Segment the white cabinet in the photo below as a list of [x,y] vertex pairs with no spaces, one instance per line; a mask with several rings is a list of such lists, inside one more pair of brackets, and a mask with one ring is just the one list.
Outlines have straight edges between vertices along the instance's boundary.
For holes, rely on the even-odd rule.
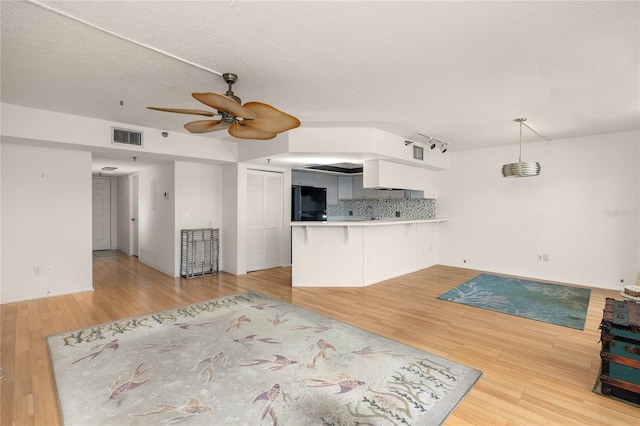
[[353,176],[353,184],[352,189],[353,199],[360,199],[364,198],[363,177],[362,175],[356,175],[358,176]]
[[338,176],[322,173],[317,173],[293,170],[291,172],[291,181],[292,185],[309,186],[320,188],[326,188],[327,204],[338,204]]
[[310,186],[314,186],[314,173],[308,172],[296,171],[298,170],[292,170],[291,175],[291,179],[292,185]]
[[409,221],[405,222],[386,222],[382,221],[377,224],[366,224],[362,222],[345,223],[331,222],[324,223],[306,222],[292,226],[292,287],[362,287],[430,267],[437,263],[437,245],[438,223],[434,222]]
[[436,171],[423,168],[406,165],[386,160],[371,160],[365,162],[363,166],[363,183],[364,187],[373,188],[403,188],[409,190],[423,191],[425,198],[437,198],[438,176]]
[[320,188],[326,188],[327,204],[338,204],[338,176],[334,175],[327,174],[321,173],[313,173],[314,177],[313,186]]
[[404,191],[395,191],[383,190],[371,188],[363,188],[363,175],[353,176],[353,182],[352,189],[353,199],[376,199],[399,198],[404,198]]
[[353,199],[353,176],[338,176],[338,200],[346,200]]

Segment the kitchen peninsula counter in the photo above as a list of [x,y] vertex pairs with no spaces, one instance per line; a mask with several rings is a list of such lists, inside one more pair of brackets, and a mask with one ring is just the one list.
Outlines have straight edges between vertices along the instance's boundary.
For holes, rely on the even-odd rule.
[[297,287],[362,287],[432,266],[437,263],[437,236],[439,223],[446,221],[446,218],[417,219],[399,219],[392,218],[372,220],[352,219],[341,220],[292,222],[292,286]]

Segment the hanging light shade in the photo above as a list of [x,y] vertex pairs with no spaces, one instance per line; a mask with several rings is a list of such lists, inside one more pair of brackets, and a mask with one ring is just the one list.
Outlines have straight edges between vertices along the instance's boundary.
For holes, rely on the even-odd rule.
[[502,173],[503,177],[526,177],[537,176],[540,174],[541,168],[540,164],[537,162],[519,162],[517,163],[505,164],[502,168]]
[[547,140],[547,138],[541,135],[524,122],[528,119],[526,118],[518,118],[513,120],[519,123],[520,127],[520,151],[519,160],[517,163],[505,164],[502,168],[502,174],[504,178],[523,177],[528,177],[539,176],[541,169],[539,162],[522,162],[522,126],[525,125],[535,133]]

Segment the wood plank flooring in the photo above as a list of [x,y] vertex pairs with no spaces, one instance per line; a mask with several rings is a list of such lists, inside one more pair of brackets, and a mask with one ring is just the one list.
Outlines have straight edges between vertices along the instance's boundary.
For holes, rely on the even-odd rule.
[[171,278],[127,256],[94,257],[94,291],[17,303],[1,305],[1,351],[0,366],[7,374],[0,380],[1,425],[56,425],[60,423],[53,378],[45,339],[47,335],[214,298],[248,290],[255,290],[483,371],[481,378],[446,421],[450,425],[640,425],[640,408],[594,394],[592,390],[599,368],[599,326],[605,297],[619,297],[615,291],[593,289],[585,331],[575,330],[438,300],[437,296],[474,277],[481,271],[437,266],[364,288],[291,288],[291,268],[278,268],[237,276],[224,273],[208,277],[189,280]]

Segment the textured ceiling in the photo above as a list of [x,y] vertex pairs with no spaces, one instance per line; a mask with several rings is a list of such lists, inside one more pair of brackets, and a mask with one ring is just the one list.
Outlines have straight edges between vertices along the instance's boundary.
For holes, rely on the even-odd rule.
[[[416,130],[449,142],[453,151],[517,143],[518,129],[513,119],[524,115],[539,132],[553,139],[640,129],[640,2],[437,2],[361,1],[357,2],[143,1],[50,1],[45,4],[139,42],[170,53],[216,71],[238,73],[239,79],[233,90],[244,101],[263,101],[298,117],[307,127],[365,125],[389,130],[405,138],[420,140]],[[206,109],[190,96],[191,92],[227,91],[223,78],[110,35],[27,1],[1,1],[1,102],[181,132],[191,117],[147,110],[145,106]],[[210,137],[227,138],[226,132],[215,132]],[[525,132],[525,139],[538,140],[534,134]]]

